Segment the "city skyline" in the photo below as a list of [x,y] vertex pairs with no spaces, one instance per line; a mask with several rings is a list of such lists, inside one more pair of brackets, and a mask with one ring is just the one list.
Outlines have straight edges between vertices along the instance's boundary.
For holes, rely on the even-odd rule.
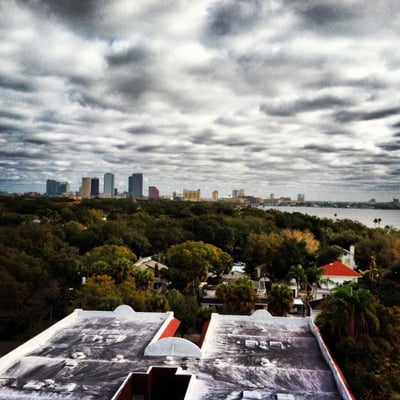
[[400,3],[394,0],[386,0],[383,5],[366,0],[339,2],[332,0],[264,0],[200,0],[195,2],[147,0],[136,2],[126,0],[81,2],[41,0],[20,2],[5,0],[0,5],[1,60],[0,75],[0,192],[46,192],[46,179],[71,182],[71,190],[78,190],[82,177],[102,176],[100,171],[111,171],[115,176],[114,185],[122,192],[128,190],[127,177],[135,171],[144,175],[143,187],[157,186],[163,195],[182,189],[199,189],[210,198],[213,189],[226,196],[236,188],[260,197],[268,197],[272,193],[293,198],[304,192],[307,199],[343,201],[389,201],[400,196],[400,57],[398,50]]

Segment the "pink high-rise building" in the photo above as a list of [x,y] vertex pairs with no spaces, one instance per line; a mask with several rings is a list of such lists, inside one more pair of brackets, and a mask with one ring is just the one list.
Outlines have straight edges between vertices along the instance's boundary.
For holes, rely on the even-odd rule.
[[153,186],[149,186],[149,192],[148,197],[151,199],[158,199],[160,197],[160,193],[157,187]]

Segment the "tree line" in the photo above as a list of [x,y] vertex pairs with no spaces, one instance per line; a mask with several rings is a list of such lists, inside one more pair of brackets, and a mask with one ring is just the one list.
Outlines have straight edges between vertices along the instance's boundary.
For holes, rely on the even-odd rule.
[[[8,339],[31,336],[76,308],[111,310],[122,303],[131,305],[137,311],[173,311],[182,322],[181,333],[196,332],[209,317],[210,310],[199,307],[198,286],[211,275],[217,277],[228,271],[234,261],[244,261],[249,277],[255,278],[257,266],[264,265],[273,285],[268,288],[269,300],[268,308],[274,315],[285,315],[290,308],[291,294],[286,281],[295,278],[300,289],[308,293],[312,284],[318,280],[318,267],[338,259],[343,250],[355,246],[355,260],[362,277],[359,284],[340,287],[325,301],[317,323],[357,398],[364,399],[396,399],[400,392],[400,232],[391,226],[370,228],[350,220],[330,220],[302,214],[235,206],[224,203],[196,203],[162,200],[90,199],[77,203],[67,199],[11,197],[0,197],[0,339]],[[224,304],[218,312],[235,313],[249,313],[253,310],[256,293],[250,279],[245,278],[233,283],[217,286],[217,294]],[[169,269],[157,272],[170,283],[166,293],[153,290],[154,274],[134,266],[138,258],[151,255]]]

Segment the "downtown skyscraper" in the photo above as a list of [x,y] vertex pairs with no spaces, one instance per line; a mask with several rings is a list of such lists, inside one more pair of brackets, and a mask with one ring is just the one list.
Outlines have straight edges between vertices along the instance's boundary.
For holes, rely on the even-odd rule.
[[109,196],[114,196],[115,188],[114,174],[110,173],[105,173],[104,176],[104,194],[111,195]]
[[142,198],[143,196],[143,174],[141,173],[135,173],[130,176],[129,175],[128,184],[128,192],[130,197],[135,198]]

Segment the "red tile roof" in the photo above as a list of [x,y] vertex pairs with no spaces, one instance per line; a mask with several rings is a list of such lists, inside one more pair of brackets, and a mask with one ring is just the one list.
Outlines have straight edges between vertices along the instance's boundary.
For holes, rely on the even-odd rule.
[[360,277],[361,275],[352,269],[341,262],[339,261],[335,261],[335,262],[319,267],[324,270],[323,275],[328,276],[337,276],[356,277]]

